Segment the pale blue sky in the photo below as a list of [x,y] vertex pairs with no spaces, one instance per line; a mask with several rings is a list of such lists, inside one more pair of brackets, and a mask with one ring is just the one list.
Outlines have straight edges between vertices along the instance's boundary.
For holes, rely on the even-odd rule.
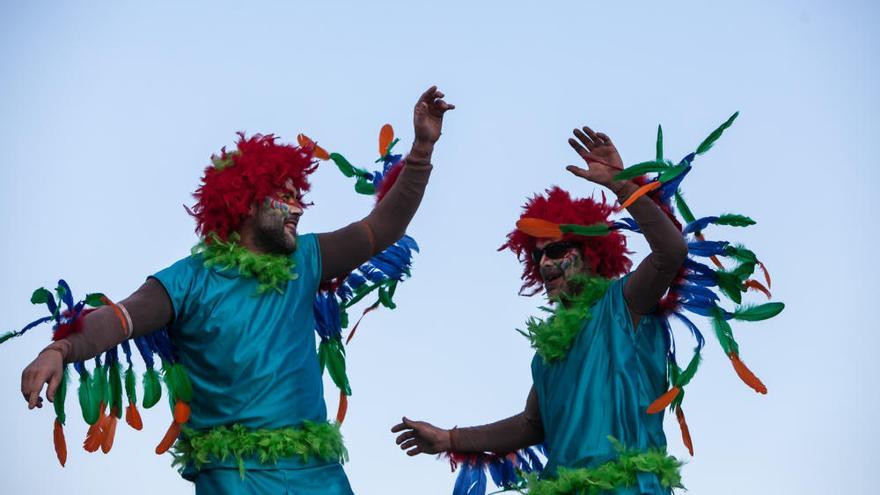
[[[379,126],[392,122],[405,149],[412,138],[411,108],[421,90],[435,82],[459,108],[449,115],[435,154],[435,171],[423,205],[409,231],[422,245],[411,280],[398,293],[399,310],[369,315],[348,352],[354,394],[343,430],[352,459],[345,467],[358,494],[449,494],[454,478],[445,463],[425,455],[411,460],[396,449],[388,429],[404,414],[446,427],[488,422],[519,412],[528,391],[530,348],[516,331],[542,301],[518,297],[520,267],[509,253],[496,253],[527,195],[555,183],[585,196],[597,189],[563,170],[578,159],[565,142],[572,127],[587,124],[612,136],[628,164],[652,158],[656,124],[663,123],[668,157],[680,158],[736,109],[742,116],[711,152],[698,161],[683,187],[698,216],[730,211],[751,215],[759,225],[731,233],[759,253],[774,275],[774,294],[788,309],[773,321],[735,326],[743,358],[770,388],[768,396],[758,396],[739,382],[711,335],[702,370],[689,388],[686,409],[697,453],[683,469],[689,493],[870,493],[869,471],[878,441],[877,329],[870,314],[877,295],[877,210],[868,192],[879,180],[872,142],[880,132],[877,51],[880,7],[871,2],[790,1],[782,2],[458,2],[418,5],[414,2],[323,2],[320,6],[291,2],[3,2],[0,6],[0,202],[4,279],[0,286],[0,330],[15,329],[42,314],[26,302],[33,289],[65,277],[77,292],[100,290],[121,299],[147,276],[186,255],[196,239],[184,209],[211,153],[233,142],[235,131],[274,132],[291,141],[302,131],[359,164],[372,164]],[[6,494],[124,490],[129,494],[193,492],[153,449],[168,423],[168,413],[160,408],[144,413],[144,432],[121,427],[111,454],[88,455],[77,446],[86,431],[70,399],[68,467],[58,468],[51,445],[52,409],[28,412],[18,392],[20,371],[49,339],[47,328],[0,347],[0,424],[5,425],[0,467],[0,492]],[[304,232],[332,229],[362,216],[371,207],[332,166],[324,166],[314,175],[313,207],[300,223]],[[671,452],[686,457],[674,420],[666,422]],[[643,240],[632,238],[637,261],[646,253]],[[335,411],[336,395],[328,386],[328,408]]]

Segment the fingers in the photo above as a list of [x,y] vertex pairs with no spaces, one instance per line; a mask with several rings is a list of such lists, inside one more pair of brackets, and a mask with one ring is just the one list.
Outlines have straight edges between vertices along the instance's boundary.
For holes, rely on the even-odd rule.
[[589,180],[591,180],[591,175],[590,171],[573,165],[566,166],[566,170],[579,177]]
[[594,131],[587,126],[583,126],[585,127],[582,127],[583,132],[597,145],[602,144],[602,141]]
[[419,98],[419,102],[430,102],[434,100],[434,95],[437,90],[437,85],[433,85],[425,91]]
[[413,430],[409,430],[400,435],[396,439],[396,444],[401,446],[402,449],[408,448],[400,445],[406,441],[413,441],[418,434]]
[[57,372],[53,372],[49,379],[48,386],[46,392],[46,399],[50,402],[54,402],[54,396],[62,378],[61,374]]
[[410,439],[405,442],[401,444],[400,445],[401,450],[407,450],[413,447],[417,446],[417,440],[415,439]]
[[32,409],[35,407],[42,407],[42,399],[40,396],[41,389],[46,380],[39,371],[35,371],[29,367],[24,370],[22,377],[21,391],[25,399],[28,403],[28,408]]
[[415,456],[423,452],[419,446],[417,446],[411,450],[410,450],[405,453],[409,456]]
[[394,425],[391,429],[391,433],[396,433],[405,429],[407,429],[406,425],[402,423],[398,423],[400,424]]
[[577,141],[572,138],[568,138],[568,142],[573,149],[586,161],[590,158],[590,154],[588,150]]
[[613,143],[607,135],[603,133],[600,132],[595,135],[600,139],[601,139],[604,144],[609,145],[613,145]]

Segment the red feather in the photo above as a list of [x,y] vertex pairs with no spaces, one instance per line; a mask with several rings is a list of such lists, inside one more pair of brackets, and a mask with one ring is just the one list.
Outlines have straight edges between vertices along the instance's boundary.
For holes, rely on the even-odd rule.
[[63,430],[63,427],[56,417],[54,424],[53,439],[56,455],[62,467],[66,466],[67,452],[66,442]]

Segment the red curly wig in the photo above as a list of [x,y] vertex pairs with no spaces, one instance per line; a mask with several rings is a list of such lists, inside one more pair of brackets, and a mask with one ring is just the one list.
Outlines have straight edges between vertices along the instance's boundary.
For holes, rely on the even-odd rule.
[[240,131],[236,150],[228,152],[223,148],[220,155],[212,155],[213,165],[206,167],[200,186],[193,195],[197,202],[191,212],[197,221],[196,232],[202,238],[209,239],[209,234],[215,234],[221,239],[226,240],[230,234],[236,231],[249,213],[252,205],[263,198],[274,193],[290,179],[300,196],[311,189],[307,177],[317,169],[317,163],[313,159],[314,147],[298,147],[287,144],[276,144],[276,136],[256,134],[248,138]]
[[[525,204],[520,218],[536,218],[560,224],[572,224],[589,225],[602,222],[609,223],[609,215],[614,211],[614,207],[604,201],[598,203],[591,198],[572,199],[569,193],[554,185],[542,195],[537,194]],[[564,234],[563,240],[580,243],[585,262],[595,274],[607,278],[618,277],[628,272],[632,264],[627,255],[625,235],[617,231],[612,231],[608,235],[587,237],[573,234]],[[538,293],[544,285],[539,270],[539,265],[532,258],[532,253],[539,239],[528,235],[518,230],[514,230],[507,235],[507,242],[497,250],[511,249],[525,266],[521,277],[524,282],[520,290],[520,294],[530,296]]]

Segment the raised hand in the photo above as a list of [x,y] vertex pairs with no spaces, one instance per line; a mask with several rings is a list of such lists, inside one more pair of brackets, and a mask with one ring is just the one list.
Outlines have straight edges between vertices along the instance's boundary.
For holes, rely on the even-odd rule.
[[627,181],[616,181],[612,178],[624,168],[623,162],[616,148],[608,136],[602,133],[597,133],[585,125],[582,129],[576,129],[572,132],[577,139],[569,138],[568,143],[585,161],[588,168],[586,169],[572,165],[567,166],[566,169],[578,176],[590,181],[609,188],[616,193],[631,183]]
[[40,395],[43,385],[49,383],[46,392],[46,398],[51,402],[63,376],[63,358],[60,352],[53,350],[47,350],[38,355],[36,359],[23,370],[21,382],[21,391],[30,409],[42,407],[42,399]]
[[396,443],[400,446],[401,450],[406,450],[408,456],[414,456],[421,453],[430,454],[436,454],[450,450],[451,446],[450,441],[450,434],[449,430],[438,428],[426,422],[410,420],[404,417],[401,423],[394,426],[391,430],[392,433],[403,432],[396,439]]
[[414,108],[414,129],[416,142],[423,142],[432,145],[438,140],[441,134],[443,117],[446,112],[455,108],[455,105],[450,104],[443,100],[445,95],[433,85],[420,96],[420,97]]

